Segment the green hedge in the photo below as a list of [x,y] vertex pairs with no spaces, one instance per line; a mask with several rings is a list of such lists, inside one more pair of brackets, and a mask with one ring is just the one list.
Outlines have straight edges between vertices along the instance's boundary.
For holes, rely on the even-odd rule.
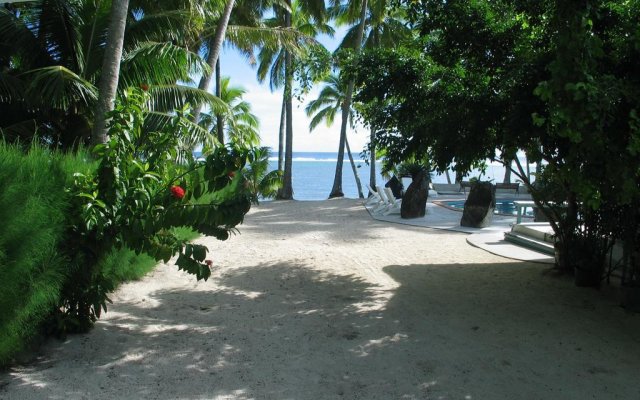
[[58,254],[57,248],[65,231],[65,213],[69,204],[68,197],[64,190],[70,175],[70,170],[86,164],[78,157],[65,157],[34,146],[26,156],[19,148],[0,143],[0,220],[2,224],[0,231],[0,321],[0,365],[6,363],[38,330],[40,324],[49,314],[59,299],[60,290],[65,280],[65,258]]
[[[68,229],[70,200],[65,188],[70,184],[74,172],[91,172],[96,166],[89,161],[86,153],[81,151],[75,154],[63,154],[34,146],[26,153],[18,147],[5,144],[0,140],[0,227],[0,320],[0,366],[7,365],[15,354],[23,349],[32,339],[46,331],[53,333],[56,327],[43,323],[52,321],[53,311],[62,304],[61,291],[71,273],[70,259],[60,252]],[[150,256],[136,255],[128,249],[118,249],[99,260],[97,269],[101,279],[115,286],[124,281],[139,279],[152,269],[157,264]],[[178,232],[179,236],[190,239],[196,236],[192,231],[183,229]]]

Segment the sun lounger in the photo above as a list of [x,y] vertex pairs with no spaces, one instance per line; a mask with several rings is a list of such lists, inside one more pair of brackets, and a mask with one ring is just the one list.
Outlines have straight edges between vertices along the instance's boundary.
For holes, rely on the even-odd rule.
[[389,202],[389,206],[382,212],[382,215],[388,215],[394,213],[400,213],[401,207],[401,199],[396,199],[391,189],[389,188],[385,188],[385,193]]
[[372,188],[369,184],[366,185],[371,195],[365,202],[365,205],[374,205],[380,203],[382,200],[378,192]]

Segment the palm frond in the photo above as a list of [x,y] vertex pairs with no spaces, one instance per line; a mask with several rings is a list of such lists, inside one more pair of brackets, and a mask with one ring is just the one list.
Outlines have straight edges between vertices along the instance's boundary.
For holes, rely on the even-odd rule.
[[29,28],[25,22],[17,17],[7,9],[0,8],[0,42],[2,46],[12,50],[13,54],[19,55],[19,61],[25,69],[43,66],[53,61],[50,56],[42,46],[36,35],[37,30],[33,27]]
[[0,129],[0,136],[10,141],[21,140],[28,140],[34,137],[38,127],[36,120],[32,119],[22,121],[18,122]]
[[[196,145],[201,144],[207,141],[210,134],[207,130],[197,124],[193,123],[189,118],[182,118],[181,123],[186,127],[185,131],[188,134],[184,137],[179,138],[183,144],[183,147],[190,146],[192,150]],[[169,124],[176,115],[172,113],[166,113],[155,111],[149,111],[144,122],[144,131],[156,131]]]
[[295,54],[300,54],[304,45],[308,45],[316,43],[314,39],[294,29],[275,27],[256,27],[228,26],[226,34],[226,40],[241,48],[255,46],[276,51],[280,49],[285,49]]
[[278,192],[282,185],[282,175],[281,171],[273,170],[266,174],[260,181],[258,187],[260,194],[265,198],[272,198],[276,196]]
[[191,10],[163,10],[146,14],[141,18],[130,22],[127,26],[127,34],[125,38],[124,49],[131,49],[135,47],[137,43],[144,42],[166,42],[185,43],[192,39],[203,28],[204,22],[204,18],[199,16],[200,12]]
[[51,0],[41,2],[38,24],[38,38],[51,56],[56,64],[62,65],[74,71],[78,71],[84,60],[83,52],[78,27],[81,23],[78,14],[80,2],[68,1]]
[[271,51],[264,48],[259,54],[259,59],[257,75],[258,81],[263,82],[266,78],[268,74],[269,78],[269,82],[270,90],[273,91],[283,85],[285,80],[285,51]]
[[230,109],[226,103],[214,95],[205,91],[193,87],[181,85],[152,85],[149,90],[151,97],[151,105],[152,109],[162,112],[169,112],[183,107],[187,104],[195,105],[198,104],[207,104],[214,114],[226,114],[230,113]]
[[42,108],[52,109],[51,108],[66,110],[73,104],[93,105],[97,98],[98,89],[89,82],[63,66],[51,66],[27,71],[19,76],[27,83],[25,96],[32,104]]
[[5,73],[0,72],[0,103],[9,103],[17,101],[23,99],[26,87],[23,81],[16,77]]
[[206,62],[195,53],[181,47],[168,42],[144,42],[138,44],[135,48],[127,52],[123,57],[121,65],[121,87],[136,86],[142,83],[151,84],[168,84],[180,81],[187,82],[191,81],[191,76],[199,75],[204,72],[209,73],[210,69]]
[[312,131],[323,121],[325,121],[327,126],[332,126],[336,113],[336,109],[332,107],[327,107],[322,109],[314,115],[311,121],[310,120],[309,130]]

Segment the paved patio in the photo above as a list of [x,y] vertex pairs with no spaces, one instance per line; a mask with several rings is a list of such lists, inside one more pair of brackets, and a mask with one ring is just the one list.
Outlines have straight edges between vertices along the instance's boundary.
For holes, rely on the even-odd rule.
[[[516,223],[516,216],[494,215],[492,223],[488,228],[473,228],[460,226],[461,211],[453,210],[437,204],[433,201],[465,200],[465,194],[448,194],[429,199],[425,217],[412,219],[402,219],[399,214],[381,215],[372,213],[373,206],[365,206],[373,219],[393,223],[459,232],[468,234],[467,240],[469,244],[494,254],[508,258],[525,261],[549,264],[554,264],[554,258],[542,253],[519,246],[504,240],[504,233],[510,230],[512,225]],[[507,199],[516,198],[514,195],[502,194],[497,194],[498,199]],[[525,200],[531,198],[527,195],[518,195],[516,199]],[[527,222],[531,222],[532,218],[527,218]]]

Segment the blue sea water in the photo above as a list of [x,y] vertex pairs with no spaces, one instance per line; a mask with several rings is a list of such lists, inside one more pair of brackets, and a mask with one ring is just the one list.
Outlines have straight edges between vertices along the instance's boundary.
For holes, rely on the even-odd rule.
[[[327,199],[331,191],[334,181],[337,158],[337,152],[293,152],[292,183],[295,200],[322,200]],[[345,155],[343,167],[342,186],[345,197],[352,198],[358,198],[358,193],[351,165],[347,156]],[[369,181],[370,167],[364,161],[360,159],[358,154],[354,154],[354,160],[361,183],[364,196],[368,193],[366,185]],[[381,164],[377,162],[377,184],[386,182],[380,175]],[[270,158],[271,169],[277,169],[277,154]]]
[[[327,199],[332,188],[334,179],[337,156],[337,152],[293,152],[292,177],[294,200],[322,200]],[[345,155],[343,167],[342,186],[345,197],[350,198],[358,198],[358,193],[353,172],[347,156]],[[353,154],[365,197],[367,193],[366,183],[369,183],[370,167],[363,160],[359,158],[359,154]],[[482,178],[487,180],[491,179],[495,182],[502,182],[505,170],[503,166],[498,164],[490,164]],[[380,176],[381,164],[377,163],[376,167],[377,175],[376,180],[378,184],[383,184],[388,180]],[[448,183],[445,175],[433,174],[433,183]],[[273,152],[274,156],[270,158],[271,169],[277,169],[277,155]],[[480,175],[478,171],[472,171],[471,177]],[[455,173],[450,173],[451,180],[455,180]]]

